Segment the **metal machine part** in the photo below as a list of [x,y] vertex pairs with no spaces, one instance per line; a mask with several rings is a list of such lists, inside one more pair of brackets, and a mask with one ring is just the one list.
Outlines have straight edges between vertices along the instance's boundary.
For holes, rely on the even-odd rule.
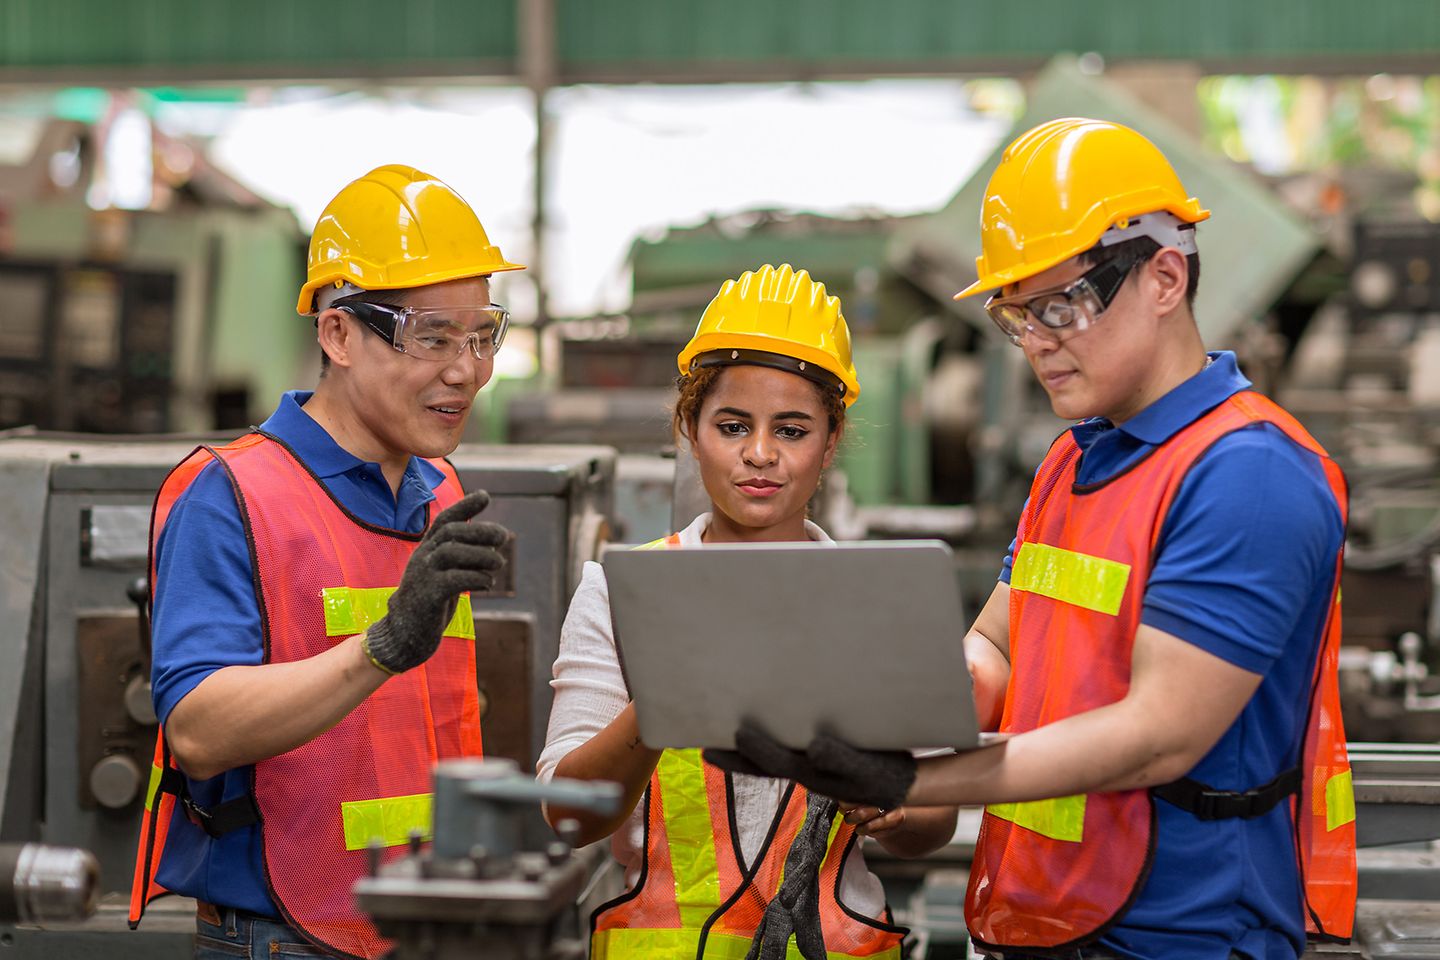
[[559,781],[543,784],[521,774],[511,760],[448,760],[435,768],[434,842],[427,852],[415,837],[411,856],[392,862],[356,884],[355,893],[359,906],[373,917],[382,934],[394,940],[393,960],[444,960],[479,957],[489,960],[560,960],[585,956],[584,941],[566,936],[560,924],[579,898],[589,872],[584,861],[572,856],[570,842],[536,840],[526,845],[527,822],[542,801],[606,814],[617,810],[622,796],[618,783]]
[[0,922],[39,923],[80,919],[95,913],[98,896],[99,866],[91,853],[80,849],[29,843],[25,844],[0,844]]
[[[1361,899],[1357,907],[1356,938],[1365,948],[1363,955],[1368,960],[1434,960],[1440,956],[1440,902],[1408,899],[1387,900]],[[1321,953],[1319,957],[1330,960],[1330,953]]]
[[1350,278],[1353,306],[1358,319],[1364,322],[1388,313],[1425,313],[1440,310],[1440,274],[1433,269],[1440,249],[1440,232],[1433,223],[1417,218],[1413,220],[1363,219],[1355,224],[1353,236],[1355,266]]
[[[1357,842],[1362,847],[1440,840],[1440,745],[1369,743],[1353,743],[1349,744],[1356,805]],[[1440,883],[1435,889],[1440,896]]]

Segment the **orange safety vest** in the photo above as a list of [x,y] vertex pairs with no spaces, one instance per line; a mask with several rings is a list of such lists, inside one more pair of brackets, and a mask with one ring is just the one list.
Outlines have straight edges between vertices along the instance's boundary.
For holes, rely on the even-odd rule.
[[[388,680],[337,725],[294,750],[255,764],[248,811],[202,810],[192,802],[160,732],[142,826],[131,903],[130,926],[137,926],[146,904],[165,889],[154,881],[173,816],[186,816],[211,833],[259,822],[267,887],[284,920],[327,953],[378,959],[392,946],[355,906],[351,888],[369,869],[367,848],[376,841],[384,845],[383,860],[400,857],[412,831],[431,834],[431,767],[441,759],[482,755],[474,648],[474,624],[468,595],[463,595],[436,653],[424,664]],[[308,659],[359,633],[381,616],[421,536],[369,525],[350,514],[283,442],[254,432],[223,447],[199,447],[167,476],[157,496],[151,528],[151,580],[154,584],[154,549],[172,507],[203,468],[218,460],[235,489],[250,544],[265,641],[265,664]],[[430,461],[445,474],[430,512],[433,516],[464,494],[448,462]]]
[[[645,859],[635,887],[597,909],[592,917],[591,960],[744,960],[768,905],[780,888],[786,858],[807,814],[808,791],[794,783],[786,790],[751,870],[744,869],[734,819],[730,775],[703,760],[699,750],[664,750],[645,794]],[[867,918],[840,904],[839,893],[845,863],[859,836],[838,816],[830,828],[826,854],[821,867],[819,914],[828,960],[848,960],[859,957],[898,960],[900,943],[908,929],[894,925],[887,906],[883,918]],[[680,546],[678,533],[636,548],[657,549]],[[792,940],[786,956],[795,960],[800,957]]]
[[[743,960],[771,899],[778,892],[789,848],[805,822],[808,797],[805,789],[793,783],[786,791],[768,831],[765,845],[748,872],[742,863],[733,815],[729,774],[703,761],[699,750],[665,750],[645,794],[645,858],[636,887],[598,908],[592,918],[591,960]],[[839,960],[864,957],[898,960],[900,943],[907,930],[893,924],[887,907],[882,918],[868,918],[841,905],[839,891],[845,862],[858,838],[853,827],[836,816],[821,869],[819,914],[828,959]],[[799,958],[792,942],[789,955]]]
[[[1132,469],[1098,487],[1075,487],[1080,450],[1068,430],[1056,441],[1037,474],[1020,530],[1010,584],[1011,675],[1000,730],[1026,731],[1121,700],[1129,689],[1133,645],[1155,550],[1170,505],[1192,465],[1222,436],[1257,423],[1270,423],[1320,458],[1343,523],[1347,513],[1346,484],[1338,467],[1292,416],[1261,395],[1242,391],[1188,425]],[[1145,881],[1153,855],[1155,814],[1151,791],[1142,789],[986,806],[965,903],[968,926],[978,944],[1004,949],[1073,947],[1095,940],[1127,911]],[[1307,933],[1327,939],[1346,939],[1351,935],[1356,897],[1354,802],[1340,710],[1337,669],[1341,619],[1339,589],[1341,557],[1336,557],[1329,616],[1318,642],[1301,768],[1276,779],[1298,785],[1298,796],[1281,789],[1272,800],[1288,799],[1295,826],[1297,859],[1304,887]]]

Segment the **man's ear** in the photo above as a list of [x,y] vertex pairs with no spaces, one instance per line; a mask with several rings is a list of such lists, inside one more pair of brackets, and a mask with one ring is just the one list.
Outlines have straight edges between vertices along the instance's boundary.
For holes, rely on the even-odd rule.
[[345,368],[352,364],[351,354],[355,345],[355,339],[359,331],[350,314],[345,311],[334,308],[326,308],[316,317],[317,337],[318,342],[333,366]]
[[1166,315],[1185,304],[1188,284],[1188,264],[1184,255],[1175,247],[1164,247],[1145,264],[1145,278],[1149,285],[1158,311],[1162,315]]

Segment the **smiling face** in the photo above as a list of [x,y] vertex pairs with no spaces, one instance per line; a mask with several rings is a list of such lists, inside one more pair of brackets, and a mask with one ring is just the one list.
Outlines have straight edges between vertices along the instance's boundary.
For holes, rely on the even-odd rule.
[[714,507],[707,542],[805,540],[805,508],[818,487],[822,472],[832,462],[841,430],[830,431],[830,415],[814,383],[796,374],[752,364],[723,367],[708,391],[690,428],[692,453],[699,463],[702,480]]
[[[330,309],[318,316],[321,343],[332,365],[307,410],[329,430],[342,447],[360,458],[403,470],[411,455],[432,458],[448,455],[459,444],[477,391],[492,377],[493,360],[478,360],[468,347],[452,360],[435,362],[405,355],[345,311]],[[489,287],[487,278],[467,278],[405,291],[403,305],[418,308],[459,308],[489,305]],[[310,410],[317,399],[322,405]]]

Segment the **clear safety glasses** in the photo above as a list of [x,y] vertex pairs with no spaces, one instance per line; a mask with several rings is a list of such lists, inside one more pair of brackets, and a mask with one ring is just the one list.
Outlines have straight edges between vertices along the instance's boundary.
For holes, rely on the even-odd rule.
[[1087,329],[1096,322],[1113,301],[1133,268],[1146,258],[1124,258],[1099,265],[1075,280],[1055,288],[1008,298],[991,296],[984,307],[992,320],[1013,344],[1019,346],[1026,331],[1051,342],[1059,342],[1071,333]]
[[417,359],[435,362],[448,362],[458,358],[468,345],[477,359],[492,359],[500,347],[509,325],[510,315],[506,308],[498,304],[476,307],[450,308],[412,308],[370,303],[346,298],[336,301],[332,306],[348,312],[400,352]]

